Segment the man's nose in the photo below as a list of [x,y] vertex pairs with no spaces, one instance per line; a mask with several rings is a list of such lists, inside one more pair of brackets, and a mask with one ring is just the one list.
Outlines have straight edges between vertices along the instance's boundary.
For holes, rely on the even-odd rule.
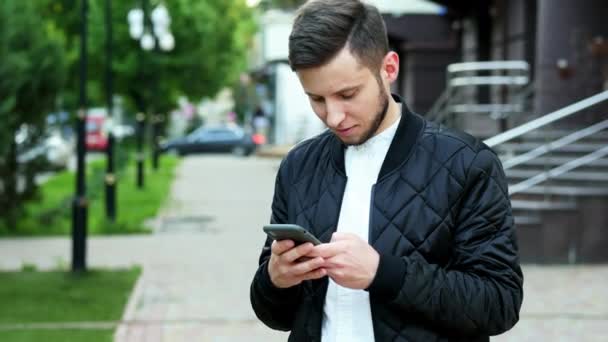
[[326,104],[327,118],[326,123],[328,127],[333,128],[338,128],[341,123],[344,119],[345,115],[343,108],[337,103],[328,101]]

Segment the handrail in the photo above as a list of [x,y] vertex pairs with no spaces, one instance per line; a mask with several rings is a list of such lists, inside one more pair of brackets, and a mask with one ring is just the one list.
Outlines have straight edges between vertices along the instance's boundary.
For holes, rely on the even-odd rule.
[[601,122],[581,130],[575,132],[564,137],[544,145],[538,147],[528,152],[506,160],[502,163],[505,170],[526,162],[547,153],[589,136],[608,128],[608,119]]
[[567,163],[537,175],[533,177],[509,187],[509,193],[510,195],[527,190],[532,187],[551,178],[554,178],[566,173],[578,167],[602,158],[608,155],[608,145],[589,154],[571,161]]
[[506,131],[491,138],[485,140],[484,143],[490,147],[492,147],[521,136],[534,130],[581,111],[608,99],[608,90],[606,90],[590,97],[563,108],[548,114],[522,125]]
[[520,104],[458,104],[450,106],[451,112],[458,113],[486,112],[507,111],[511,112],[520,111],[524,107]]
[[488,70],[503,70],[507,69],[512,70],[529,70],[529,66],[527,62],[523,61],[487,61],[485,62],[467,62],[450,64],[447,69],[448,72],[461,72],[465,71]]
[[[455,63],[448,65],[446,79],[446,87],[439,97],[433,104],[427,113],[427,119],[434,121],[441,121],[450,111],[451,106],[464,104],[463,103],[455,102],[454,98],[459,92],[458,88],[463,87],[474,87],[485,86],[492,87],[504,85],[509,86],[509,89],[519,88],[529,83],[529,65],[526,61],[516,60],[506,60],[504,61],[479,61]],[[502,103],[498,104],[485,104],[495,106],[493,109],[502,112],[507,112],[518,109],[523,107],[515,107],[508,103]],[[490,71],[491,75],[478,75],[479,71]],[[493,74],[494,71],[499,72],[499,74]]]
[[524,85],[528,84],[529,80],[528,76],[461,76],[452,78],[449,82],[449,85],[455,87],[469,86],[486,85]]

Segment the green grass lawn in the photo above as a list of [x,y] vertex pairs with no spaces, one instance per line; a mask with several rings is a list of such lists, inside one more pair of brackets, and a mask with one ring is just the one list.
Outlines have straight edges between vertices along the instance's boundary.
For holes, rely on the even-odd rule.
[[[125,166],[117,172],[117,221],[113,223],[107,221],[105,217],[105,194],[104,190],[105,158],[88,163],[87,168],[87,197],[90,203],[89,210],[88,233],[93,234],[118,234],[141,233],[149,231],[144,225],[145,220],[155,216],[168,196],[175,169],[180,160],[174,156],[162,156],[159,170],[155,171],[148,166],[145,175],[145,189],[136,188],[136,172],[134,162],[125,162]],[[75,174],[71,172],[61,172],[50,179],[40,187],[40,200],[28,203],[25,208],[26,215],[21,218],[14,229],[9,229],[0,221],[0,235],[65,235],[71,233],[71,220],[72,208],[71,199],[74,195],[75,183]]]
[[[140,272],[137,268],[126,270],[97,270],[78,275],[60,271],[48,272],[0,272],[0,325],[20,323],[43,323],[117,321],[121,319],[127,301]],[[84,330],[64,329],[66,330],[0,330],[0,342],[26,341],[63,342],[69,341],[112,341],[114,329]]]

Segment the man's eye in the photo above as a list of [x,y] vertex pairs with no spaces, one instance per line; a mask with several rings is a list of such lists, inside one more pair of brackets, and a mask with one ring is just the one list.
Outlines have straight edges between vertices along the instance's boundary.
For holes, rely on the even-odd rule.
[[322,98],[317,98],[311,97],[311,100],[314,102],[319,103],[321,103],[325,100]]
[[342,99],[347,100],[352,99],[354,97],[355,93],[351,93],[347,94],[342,94],[341,97]]

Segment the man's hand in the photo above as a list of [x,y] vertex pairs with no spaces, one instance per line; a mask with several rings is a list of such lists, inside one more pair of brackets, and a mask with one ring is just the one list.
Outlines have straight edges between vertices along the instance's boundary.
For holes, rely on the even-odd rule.
[[338,284],[344,287],[355,289],[364,289],[368,288],[375,277],[379,262],[379,253],[365,241],[354,234],[337,232],[333,234],[331,242],[327,244],[323,244],[316,246],[307,255],[313,257],[320,257],[324,259],[323,269],[327,269],[327,274]]
[[284,240],[282,241],[273,241],[271,248],[271,254],[268,266],[268,270],[272,283],[279,288],[288,288],[300,284],[303,280],[318,279],[323,277],[327,274],[324,269],[320,268],[324,262],[323,257],[317,257],[304,261],[299,262],[299,258],[306,256],[313,249],[313,245],[309,243],[302,244],[296,247],[292,240]]

